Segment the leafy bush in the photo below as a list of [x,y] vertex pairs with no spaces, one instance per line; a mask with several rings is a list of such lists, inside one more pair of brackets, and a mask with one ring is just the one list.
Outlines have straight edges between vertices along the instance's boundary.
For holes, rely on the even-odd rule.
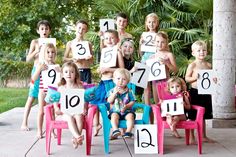
[[21,61],[10,61],[0,60],[0,85],[2,86],[6,86],[7,82],[11,79],[16,79],[23,80],[29,78],[31,73],[31,68],[32,70],[33,63],[28,63]]

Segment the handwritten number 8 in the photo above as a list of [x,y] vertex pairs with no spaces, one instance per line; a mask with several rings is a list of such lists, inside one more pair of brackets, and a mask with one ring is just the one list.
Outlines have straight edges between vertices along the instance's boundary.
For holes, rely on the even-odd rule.
[[[202,76],[203,78],[201,84],[202,88],[204,89],[208,89],[210,87],[211,83],[210,79],[209,78],[209,73],[205,72],[205,74],[204,72]],[[207,82],[207,85],[208,86],[203,86],[206,85],[206,83],[203,82]]]
[[[86,49],[84,48],[82,44],[78,44],[75,46],[79,48],[79,50],[78,54],[80,55],[84,55],[86,53]],[[81,51],[82,49],[82,53],[80,53]]]
[[52,83],[53,84],[54,84],[56,77],[56,71],[54,69],[50,69],[52,70],[49,70],[48,75],[49,78],[53,78]]

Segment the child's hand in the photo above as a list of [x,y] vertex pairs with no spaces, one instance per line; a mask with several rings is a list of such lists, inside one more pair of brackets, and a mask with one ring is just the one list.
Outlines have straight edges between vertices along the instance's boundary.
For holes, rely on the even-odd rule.
[[100,38],[103,37],[103,33],[104,34],[101,30],[100,32],[99,30],[98,35]]
[[102,74],[108,72],[108,68],[104,67],[100,67],[100,73]]
[[48,65],[44,63],[41,63],[39,64],[41,71],[46,70],[48,69]]
[[55,69],[56,72],[62,72],[60,66],[56,66]]
[[86,57],[85,60],[88,60],[92,58],[92,55],[90,55]]
[[82,115],[86,116],[88,112],[88,111],[85,107],[82,114]]
[[217,78],[215,77],[214,76],[213,81],[216,85],[217,83]]
[[63,111],[62,113],[61,110],[56,110],[55,114],[56,112],[56,115],[63,115]]

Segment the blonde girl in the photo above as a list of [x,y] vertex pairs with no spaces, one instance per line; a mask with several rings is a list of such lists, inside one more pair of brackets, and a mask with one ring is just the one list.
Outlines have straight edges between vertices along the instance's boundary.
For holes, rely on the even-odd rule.
[[32,83],[33,83],[40,77],[39,89],[38,100],[39,108],[37,120],[37,136],[38,138],[42,138],[42,133],[43,119],[44,111],[43,109],[46,104],[45,99],[44,101],[47,92],[47,88],[43,86],[43,82],[41,72],[47,69],[48,69],[48,65],[55,65],[55,61],[57,52],[55,46],[52,44],[47,44],[45,45],[44,54],[44,62],[42,63],[38,63],[37,67],[36,65],[36,70],[33,76],[32,77]]
[[[178,77],[170,77],[172,78],[168,79],[167,84],[168,92],[172,93],[170,94],[177,97],[183,97],[184,106],[184,110],[190,110],[191,107],[188,95],[186,91],[186,85],[183,79],[182,79]],[[169,125],[171,130],[175,137],[180,138],[180,136],[176,129],[176,125],[177,125],[179,121],[184,120],[186,120],[186,118],[185,114],[181,115],[174,115],[166,114],[167,122]]]
[[[56,115],[56,119],[60,118],[66,121],[67,121],[69,129],[72,134],[72,143],[74,148],[76,149],[78,146],[78,145],[82,145],[84,138],[83,134],[82,136],[82,131],[85,118],[85,115],[87,115],[88,108],[88,104],[86,101],[84,104],[84,110],[82,114],[76,114],[72,115],[68,114],[62,112],[58,106],[58,102],[52,104],[54,104],[54,110]],[[80,75],[77,67],[75,63],[71,62],[67,62],[63,64],[62,69],[62,77],[60,83],[59,81],[59,86],[58,90],[59,94],[62,90],[69,89],[83,89],[83,84],[80,80]]]

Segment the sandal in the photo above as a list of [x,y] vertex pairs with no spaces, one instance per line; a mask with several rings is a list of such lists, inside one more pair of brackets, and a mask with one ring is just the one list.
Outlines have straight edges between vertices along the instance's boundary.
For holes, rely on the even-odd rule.
[[76,138],[73,137],[72,140],[72,144],[74,149],[75,149],[79,146],[78,145]]
[[113,131],[111,136],[111,140],[117,139],[119,135],[120,137],[121,133],[120,130],[116,129],[118,130],[115,130]]
[[126,132],[123,136],[123,138],[131,138],[133,135],[134,134],[130,132]]

